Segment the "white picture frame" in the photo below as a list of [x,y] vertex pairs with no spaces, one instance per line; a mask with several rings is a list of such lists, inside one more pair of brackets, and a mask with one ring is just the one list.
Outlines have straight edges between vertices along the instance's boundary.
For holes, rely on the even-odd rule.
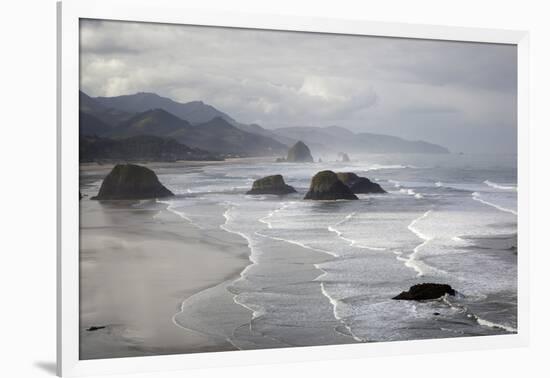
[[[58,264],[57,369],[59,376],[74,376],[104,374],[141,373],[163,370],[169,371],[205,367],[215,367],[315,360],[357,358],[373,356],[489,349],[494,348],[527,346],[529,332],[529,284],[528,280],[529,250],[529,189],[528,134],[529,130],[528,95],[529,35],[524,31],[519,31],[371,22],[366,21],[297,17],[276,15],[188,9],[174,1],[156,0],[66,1],[58,4],[58,139]],[[518,174],[518,248],[522,250],[518,257],[518,333],[511,335],[460,338],[281,349],[106,359],[102,360],[79,360],[78,352],[79,348],[79,201],[76,194],[79,184],[78,127],[79,75],[79,18],[120,20],[231,27],[331,33],[492,43],[518,45]]]

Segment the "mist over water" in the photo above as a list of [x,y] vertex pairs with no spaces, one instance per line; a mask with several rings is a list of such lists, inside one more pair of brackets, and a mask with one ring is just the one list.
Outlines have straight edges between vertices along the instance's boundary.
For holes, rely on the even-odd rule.
[[[221,229],[241,236],[248,243],[250,264],[238,276],[188,298],[173,319],[180,326],[230,342],[239,349],[246,349],[498,334],[516,331],[517,325],[517,257],[516,244],[517,222],[517,178],[516,157],[511,155],[366,155],[361,157],[353,156],[350,163],[332,162],[307,164],[242,161],[221,165],[206,166],[185,175],[167,168],[158,171],[160,180],[175,193],[176,197],[167,201],[169,209],[197,227],[204,229]],[[359,195],[360,201],[302,201],[313,174],[325,168],[340,172],[351,171],[376,181],[389,193],[380,195]],[[457,296],[426,302],[395,301],[390,298],[420,282],[448,283],[459,292]],[[288,184],[294,186],[299,193],[286,196],[250,196],[245,194],[255,178],[281,173]]]

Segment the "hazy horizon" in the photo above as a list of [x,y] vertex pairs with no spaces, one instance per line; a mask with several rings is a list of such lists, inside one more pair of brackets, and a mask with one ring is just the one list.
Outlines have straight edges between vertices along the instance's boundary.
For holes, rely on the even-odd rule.
[[215,107],[242,123],[256,123],[268,129],[295,126],[341,126],[353,131],[392,135],[412,140],[423,140],[443,145],[456,152],[516,152],[517,136],[517,51],[514,45],[504,45],[292,32],[237,29],[113,21],[81,20],[81,90],[91,96],[114,96],[144,92],[151,92],[181,102],[202,101]]

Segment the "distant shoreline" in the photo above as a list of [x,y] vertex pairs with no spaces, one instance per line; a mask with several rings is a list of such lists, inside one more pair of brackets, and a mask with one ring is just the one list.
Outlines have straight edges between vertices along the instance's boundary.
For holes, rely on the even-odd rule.
[[[135,164],[145,166],[151,168],[158,168],[167,167],[182,168],[198,166],[219,165],[229,164],[249,161],[252,162],[263,162],[268,161],[270,162],[275,161],[276,157],[257,157],[235,158],[227,158],[221,161],[215,160],[188,160],[168,161],[164,162],[160,161],[127,161]],[[102,164],[95,162],[91,163],[87,162],[79,163],[80,171],[87,171],[101,169],[111,169],[116,165],[120,163],[125,163],[127,162],[122,160],[119,162],[111,162]]]

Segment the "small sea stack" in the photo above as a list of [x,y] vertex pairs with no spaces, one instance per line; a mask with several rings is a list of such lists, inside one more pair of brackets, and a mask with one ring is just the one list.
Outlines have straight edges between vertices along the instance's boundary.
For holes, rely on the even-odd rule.
[[304,199],[319,200],[336,200],[340,199],[353,200],[358,200],[357,196],[343,183],[339,180],[337,175],[333,171],[327,170],[319,172],[312,178],[309,190],[304,198]]
[[299,141],[289,149],[287,156],[286,161],[291,162],[312,162],[314,161],[309,148],[306,144],[301,141]]
[[156,174],[148,168],[142,166],[131,164],[118,164],[112,170],[104,179],[97,196],[92,198],[96,200],[125,200],[146,199],[166,197],[175,195],[160,183]]
[[447,284],[427,283],[423,283],[412,286],[408,291],[404,291],[391,299],[398,300],[417,300],[415,301],[437,299],[447,294],[453,296],[457,293],[451,286]]
[[352,172],[338,172],[337,175],[339,180],[349,187],[353,193],[358,194],[381,194],[386,192],[380,185],[372,181],[365,177],[358,176],[358,175]]
[[278,174],[264,177],[260,179],[254,181],[252,188],[246,194],[254,195],[265,194],[284,195],[297,192],[292,186],[286,184],[282,175]]
[[350,159],[348,154],[346,153],[342,153],[342,152],[338,154],[339,158],[341,162],[350,162]]

